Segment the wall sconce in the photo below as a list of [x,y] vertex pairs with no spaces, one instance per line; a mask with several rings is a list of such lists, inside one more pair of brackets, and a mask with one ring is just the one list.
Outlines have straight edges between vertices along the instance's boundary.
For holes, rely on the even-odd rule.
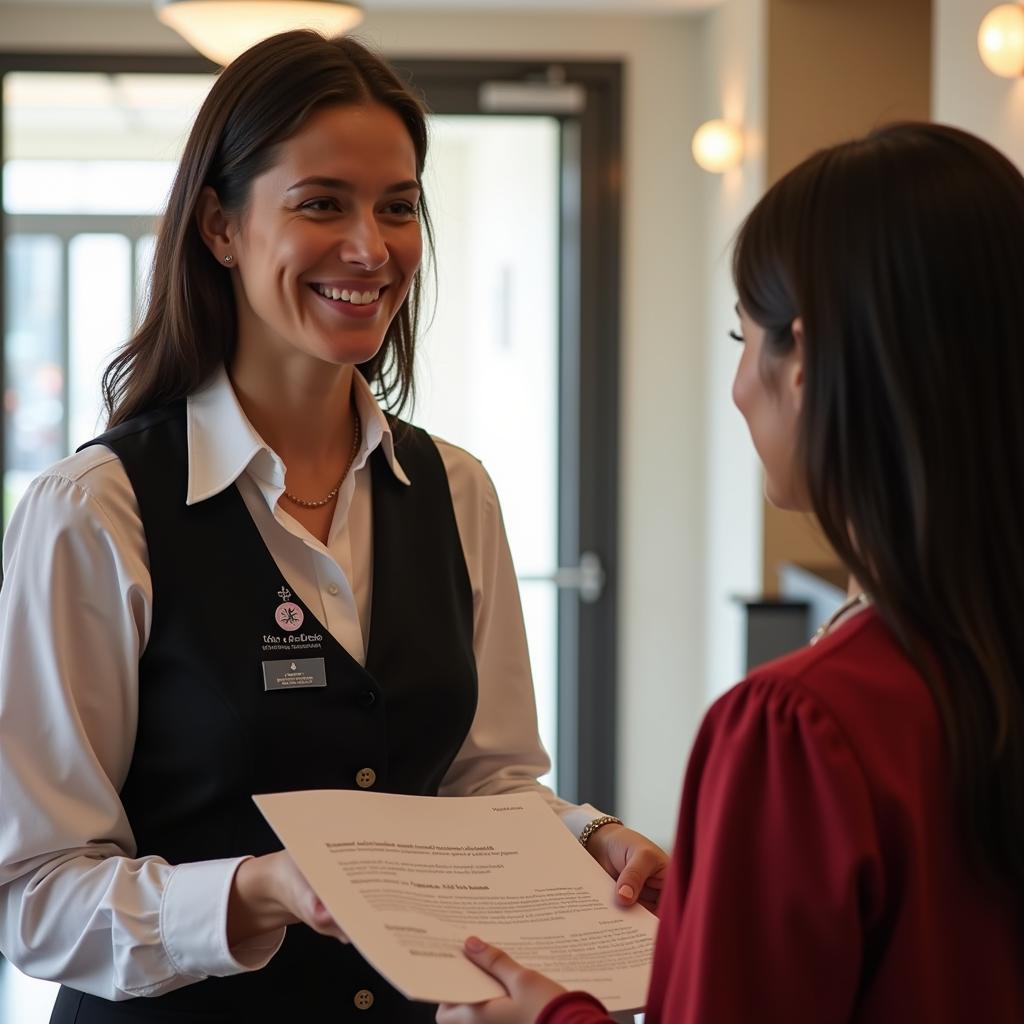
[[714,173],[722,173],[739,165],[743,156],[743,136],[738,127],[724,120],[716,119],[703,123],[694,134],[692,142],[692,152],[695,160],[702,169]]
[[987,68],[997,75],[1009,78],[1024,76],[1024,5],[1016,2],[998,5],[988,13],[982,21],[978,33],[978,47],[981,58]]
[[363,13],[359,4],[350,0],[154,0],[155,11],[159,20],[176,31],[199,52],[218,64],[226,65],[246,49],[269,36],[289,30],[307,28],[317,30],[328,36],[340,35],[362,22]]

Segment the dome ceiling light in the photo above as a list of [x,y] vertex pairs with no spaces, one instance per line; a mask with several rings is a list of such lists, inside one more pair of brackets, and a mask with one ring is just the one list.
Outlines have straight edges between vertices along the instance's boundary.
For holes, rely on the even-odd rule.
[[226,65],[251,46],[272,35],[289,30],[306,28],[316,30],[327,36],[341,35],[358,25],[364,19],[361,5],[350,0],[154,0],[155,11],[159,20],[173,29],[202,54],[218,64]]

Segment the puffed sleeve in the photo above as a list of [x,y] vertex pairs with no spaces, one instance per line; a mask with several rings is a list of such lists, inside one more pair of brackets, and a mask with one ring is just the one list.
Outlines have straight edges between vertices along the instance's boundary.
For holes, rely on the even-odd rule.
[[648,1019],[676,1024],[770,1022],[829,1024],[848,1021],[854,1008],[866,934],[881,907],[883,878],[876,819],[860,764],[832,716],[796,681],[755,677],[727,694],[707,713],[687,769],[674,862],[662,908],[649,1005],[665,1011]]
[[[875,818],[859,762],[832,717],[794,681],[760,678],[741,684],[717,702],[703,721],[689,762],[670,877],[662,901],[646,1021],[655,1024],[836,1024],[851,1020],[868,929],[881,912],[883,878]],[[550,1003],[538,1020],[544,1024],[601,1024],[609,1019],[589,998],[572,993]]]
[[281,935],[263,937],[244,947],[228,948],[225,926],[228,894],[238,859],[175,866],[158,857],[136,857],[134,837],[118,795],[131,762],[137,713],[138,662],[149,629],[151,596],[144,541],[133,494],[122,472],[105,505],[90,490],[82,464],[104,479],[103,455],[74,456],[34,483],[15,512],[6,540],[0,610],[0,949],[29,975],[61,982],[111,1000],[158,994],[213,974],[230,974],[264,965],[279,945]]

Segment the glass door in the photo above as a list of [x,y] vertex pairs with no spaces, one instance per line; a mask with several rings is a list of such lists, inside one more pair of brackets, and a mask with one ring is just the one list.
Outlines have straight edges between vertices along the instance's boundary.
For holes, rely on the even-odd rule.
[[[429,431],[466,449],[481,460],[495,482],[520,582],[543,741],[557,767],[558,594],[553,575],[558,559],[559,243],[560,124],[555,118],[540,116],[437,115],[431,118],[431,144],[425,183],[436,240],[436,293],[432,319],[418,350],[417,399],[412,419]],[[547,782],[557,786],[557,768]]]
[[15,71],[4,75],[3,203],[5,284],[3,525],[32,477],[101,431],[100,374],[113,351],[129,335],[143,302],[156,222],[168,192],[176,161],[196,109],[212,83],[211,75],[119,74]]

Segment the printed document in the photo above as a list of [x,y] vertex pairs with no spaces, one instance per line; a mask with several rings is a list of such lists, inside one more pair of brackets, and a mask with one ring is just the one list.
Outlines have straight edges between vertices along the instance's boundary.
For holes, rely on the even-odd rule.
[[320,790],[255,796],[256,803],[317,894],[362,955],[407,998],[431,1002],[476,1002],[504,995],[503,986],[463,957],[462,944],[471,933],[502,947],[518,961],[549,976],[567,988],[591,992],[612,1011],[637,1009],[645,1002],[657,918],[639,906],[624,908],[615,903],[614,883],[536,793],[480,797],[430,798],[352,791]]

